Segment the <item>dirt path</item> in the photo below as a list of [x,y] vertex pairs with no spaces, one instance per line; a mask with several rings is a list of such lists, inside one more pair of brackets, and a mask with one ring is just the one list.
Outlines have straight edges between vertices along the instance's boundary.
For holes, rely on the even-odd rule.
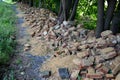
[[29,43],[29,42],[31,38],[28,32],[27,33],[27,29],[28,27],[22,24],[24,24],[24,17],[23,19],[24,13],[19,10],[15,4],[14,7],[13,7],[16,12],[17,18],[18,16],[17,23],[17,33],[16,31],[17,35],[17,43],[18,43],[15,56],[14,55],[13,62],[11,64],[11,68],[15,69],[14,70],[15,76],[17,80],[44,80],[46,79],[42,79],[40,76],[40,74],[39,69],[41,65],[45,60],[49,58],[49,56],[34,56],[31,54],[30,54],[29,50],[27,51],[24,50],[24,45],[28,43]]

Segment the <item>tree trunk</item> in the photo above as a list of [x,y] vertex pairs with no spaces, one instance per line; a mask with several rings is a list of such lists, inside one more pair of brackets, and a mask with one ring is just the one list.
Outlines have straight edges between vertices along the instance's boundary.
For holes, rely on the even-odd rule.
[[102,35],[100,35],[103,30],[104,26],[104,0],[98,0],[98,16],[97,23],[96,34],[96,38],[98,38]]
[[65,22],[67,19],[67,18],[66,15],[67,17],[66,12],[66,0],[62,0],[63,11],[63,15]]
[[73,0],[73,5],[74,3],[72,10],[71,15],[69,19],[71,21],[73,21],[75,18],[77,7],[79,0],[75,0],[74,2]]
[[60,0],[60,8],[58,14],[58,19],[62,13],[63,10],[62,3]]
[[41,8],[42,7],[41,0],[39,0],[39,8]]
[[29,3],[30,7],[33,7],[33,0],[30,0]]
[[111,29],[114,35],[115,34],[119,32],[120,32],[120,0],[119,1],[119,3],[117,7],[117,10],[113,18],[112,23]]
[[116,5],[117,0],[107,0],[108,4],[108,6],[106,16],[104,27],[104,30],[109,30],[110,29],[110,25],[113,15]]

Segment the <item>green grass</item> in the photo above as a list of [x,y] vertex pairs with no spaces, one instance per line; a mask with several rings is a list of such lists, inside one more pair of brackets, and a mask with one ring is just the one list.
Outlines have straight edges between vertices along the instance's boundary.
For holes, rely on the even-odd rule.
[[0,2],[0,64],[7,64],[9,61],[12,54],[14,53],[15,42],[14,39],[13,41],[11,37],[15,34],[15,23],[16,19],[15,14],[11,7],[12,6],[8,4],[3,2]]

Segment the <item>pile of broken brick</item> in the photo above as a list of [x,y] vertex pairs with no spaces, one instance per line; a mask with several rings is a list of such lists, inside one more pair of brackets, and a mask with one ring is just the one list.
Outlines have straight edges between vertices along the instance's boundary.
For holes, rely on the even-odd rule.
[[[87,38],[87,34],[86,29],[81,29],[81,30],[79,33],[78,30],[79,30],[78,27],[71,27],[67,29],[62,29],[65,28],[61,26],[60,28],[56,30],[52,29],[51,28],[49,32],[47,32],[47,30],[45,35],[43,31],[43,35],[39,36],[42,38],[43,36],[45,41],[46,40],[49,41],[52,46],[54,46],[54,48],[58,48],[57,50],[55,49],[54,57],[55,55],[55,57],[63,55],[65,56],[70,55],[76,55],[78,58],[73,59],[73,63],[79,67],[79,69],[78,70],[74,70],[72,74],[71,72],[71,77],[69,77],[73,80],[76,80],[78,76],[79,75],[80,75],[82,79],[87,80],[91,80],[95,79],[100,80],[114,80],[119,72],[120,70],[120,34],[116,35],[117,36],[112,35],[112,32],[108,30],[101,33],[101,35],[102,37],[97,39],[95,38]],[[60,30],[66,30],[66,32],[63,31],[63,32]],[[63,76],[63,78],[61,77],[63,80],[64,78]],[[77,35],[73,34],[76,33]],[[120,77],[120,75],[119,77],[118,80]],[[53,26],[52,28],[54,28]],[[82,39],[81,37],[82,35]],[[62,50],[61,48],[62,46]]]
[[[60,56],[75,55],[79,58],[77,58],[73,59],[73,63],[79,67],[79,69],[77,70],[72,71],[71,75],[68,77],[63,77],[66,75],[60,75],[62,79],[70,78],[72,80],[76,80],[78,77],[79,76],[84,80],[120,80],[120,34],[115,35],[114,36],[110,30],[107,30],[101,33],[101,37],[97,39],[94,36],[94,31],[89,31],[91,30],[84,29],[82,24],[80,24],[76,26],[75,27],[74,22],[70,21],[65,21],[61,24],[57,24],[56,19],[54,18],[56,18],[55,14],[49,11],[50,10],[43,9],[37,10],[33,8],[29,8],[31,9],[25,9],[27,15],[25,16],[25,20],[30,24],[33,31],[31,34],[32,37],[39,37],[41,41],[42,40],[49,42],[49,43],[53,49],[54,51],[54,57]],[[61,69],[59,72],[61,73]],[[65,71],[64,68],[63,71]]]

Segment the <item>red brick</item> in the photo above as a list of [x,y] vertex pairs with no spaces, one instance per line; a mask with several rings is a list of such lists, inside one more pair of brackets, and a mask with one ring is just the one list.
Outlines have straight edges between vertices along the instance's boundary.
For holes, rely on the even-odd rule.
[[98,70],[106,74],[107,72],[108,74],[109,69],[105,66],[103,66],[98,69]]
[[113,74],[107,74],[105,75],[106,79],[114,79],[115,78]]
[[112,72],[115,76],[120,70],[120,62],[119,64],[115,66],[115,67],[112,71]]
[[95,59],[96,63],[101,63],[105,61],[104,57],[102,56],[96,56]]
[[93,74],[89,73],[85,76],[88,78],[97,79],[102,79],[103,76],[101,74],[97,73],[91,73]]
[[117,57],[117,54],[114,50],[113,52],[109,52],[111,53],[105,55],[105,59],[110,59],[115,57],[116,55]]

